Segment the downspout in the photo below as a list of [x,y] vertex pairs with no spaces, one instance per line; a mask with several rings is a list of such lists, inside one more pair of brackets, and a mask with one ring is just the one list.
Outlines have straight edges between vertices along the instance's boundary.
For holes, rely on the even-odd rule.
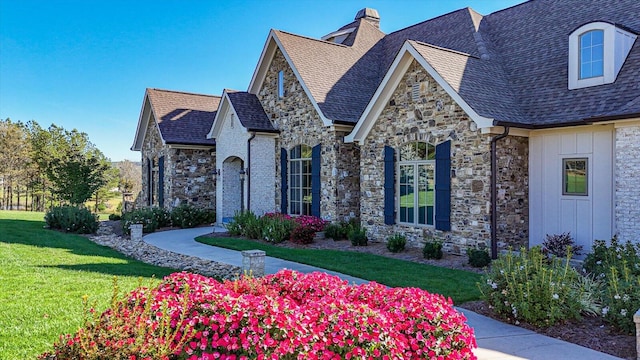
[[496,260],[498,255],[497,252],[497,148],[496,144],[498,140],[505,138],[509,134],[510,126],[504,126],[504,133],[494,136],[491,140],[491,258]]
[[256,134],[256,132],[252,132],[250,137],[247,141],[247,168],[246,172],[247,182],[247,211],[251,211],[251,205],[250,207],[251,201],[251,170],[250,172],[251,166],[251,141],[255,138]]

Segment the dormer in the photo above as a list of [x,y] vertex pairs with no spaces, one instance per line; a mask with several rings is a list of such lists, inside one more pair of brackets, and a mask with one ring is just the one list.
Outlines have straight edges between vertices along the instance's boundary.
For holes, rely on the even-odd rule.
[[[357,27],[348,27],[346,26],[336,31],[326,35],[321,38],[322,40],[339,44],[343,44],[343,43],[351,33],[355,31]],[[359,10],[354,19],[354,21],[358,21],[359,19],[363,19],[374,26],[379,29],[380,17],[376,9],[369,8],[364,8]]]
[[575,89],[613,83],[626,59],[636,39],[637,35],[610,23],[598,21],[582,25],[571,33],[569,37],[568,82],[568,89]]
[[357,28],[354,27],[350,28],[336,31],[326,35],[321,38],[321,40],[322,40],[339,44],[342,44],[347,37]]

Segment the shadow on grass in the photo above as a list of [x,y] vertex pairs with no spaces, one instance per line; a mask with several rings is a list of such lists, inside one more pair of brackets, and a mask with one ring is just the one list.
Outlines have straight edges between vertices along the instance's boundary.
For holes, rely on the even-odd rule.
[[72,254],[84,256],[98,256],[122,259],[128,259],[127,257],[108,247],[99,245],[80,235],[52,230],[44,228],[45,224],[44,221],[14,220],[0,219],[0,243],[17,244],[40,247],[63,249],[67,250]]
[[176,269],[167,268],[151,265],[136,261],[131,261],[121,264],[106,263],[99,264],[95,263],[91,263],[68,265],[43,265],[38,267],[45,268],[55,268],[65,270],[99,273],[116,276],[132,276],[149,278],[154,277],[160,279],[172,273],[181,271]]

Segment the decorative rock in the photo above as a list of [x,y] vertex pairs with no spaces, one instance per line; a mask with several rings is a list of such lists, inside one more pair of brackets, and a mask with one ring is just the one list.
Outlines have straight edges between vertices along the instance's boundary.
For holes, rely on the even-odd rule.
[[241,273],[241,269],[236,266],[175,253],[167,250],[160,249],[145,242],[141,239],[136,239],[132,236],[131,241],[112,233],[112,228],[108,225],[101,224],[96,235],[89,236],[90,240],[100,245],[107,246],[129,257],[149,264],[197,273],[202,275],[226,279],[236,279]]

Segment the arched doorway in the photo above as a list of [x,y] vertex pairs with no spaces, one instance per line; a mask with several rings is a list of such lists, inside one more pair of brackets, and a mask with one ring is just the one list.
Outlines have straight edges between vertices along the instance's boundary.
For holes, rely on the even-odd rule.
[[244,161],[238,157],[232,156],[224,160],[221,173],[222,183],[222,205],[221,210],[223,223],[230,221],[236,213],[244,210],[244,170]]

